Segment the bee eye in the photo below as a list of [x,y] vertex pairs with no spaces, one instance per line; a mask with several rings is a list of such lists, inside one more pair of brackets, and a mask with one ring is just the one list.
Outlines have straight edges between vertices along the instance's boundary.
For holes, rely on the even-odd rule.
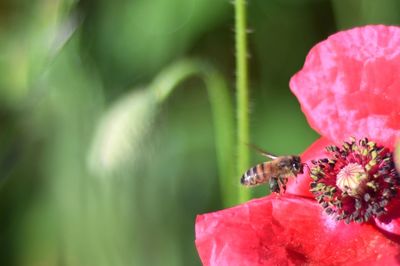
[[292,165],[293,169],[298,170],[299,166],[297,163],[293,163]]

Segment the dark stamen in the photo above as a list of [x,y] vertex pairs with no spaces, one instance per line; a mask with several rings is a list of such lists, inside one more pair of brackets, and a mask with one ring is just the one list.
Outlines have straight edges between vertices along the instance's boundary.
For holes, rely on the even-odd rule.
[[335,216],[335,220],[344,220],[347,224],[353,221],[358,223],[367,222],[372,217],[376,217],[386,213],[391,200],[395,197],[400,186],[400,177],[394,167],[393,157],[391,152],[387,148],[380,146],[366,138],[357,141],[353,138],[348,142],[344,142],[340,148],[336,146],[329,146],[325,148],[330,154],[330,158],[324,158],[312,161],[313,165],[310,170],[310,175],[313,180],[310,185],[310,190],[314,195],[317,201],[324,208],[326,213]]

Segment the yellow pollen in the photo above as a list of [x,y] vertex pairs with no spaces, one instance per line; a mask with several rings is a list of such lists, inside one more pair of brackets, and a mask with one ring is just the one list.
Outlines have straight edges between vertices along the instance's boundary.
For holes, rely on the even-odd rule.
[[350,163],[342,169],[337,175],[336,184],[339,189],[351,196],[356,196],[363,192],[365,186],[365,182],[367,179],[367,174],[362,166],[356,163]]

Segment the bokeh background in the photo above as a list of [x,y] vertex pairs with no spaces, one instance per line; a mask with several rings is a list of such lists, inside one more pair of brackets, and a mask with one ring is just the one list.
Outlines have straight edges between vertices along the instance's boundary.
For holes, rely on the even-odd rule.
[[[235,107],[234,8],[228,0],[122,0],[118,1],[96,0],[1,0],[0,8],[0,264],[8,265],[200,265],[194,245],[194,223],[196,214],[213,211],[235,204],[240,177],[236,174]],[[308,125],[288,87],[289,78],[301,68],[307,53],[314,44],[339,30],[372,23],[400,24],[400,2],[396,0],[248,0],[250,84],[250,121],[251,142],[276,154],[299,154],[318,137]],[[252,191],[253,198],[269,193],[265,186]],[[252,163],[262,162],[263,158],[253,152]]]

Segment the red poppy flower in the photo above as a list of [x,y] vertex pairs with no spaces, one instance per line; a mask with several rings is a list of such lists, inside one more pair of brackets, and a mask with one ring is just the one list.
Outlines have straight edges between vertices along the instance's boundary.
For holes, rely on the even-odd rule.
[[379,25],[356,28],[335,34],[312,48],[301,71],[291,79],[290,87],[298,99],[310,125],[322,136],[303,153],[301,159],[312,169],[288,181],[286,193],[280,195],[274,194],[222,211],[198,216],[196,222],[196,245],[203,265],[364,265],[368,263],[374,265],[400,265],[400,178],[394,167],[392,156],[395,141],[400,132],[400,28]]

